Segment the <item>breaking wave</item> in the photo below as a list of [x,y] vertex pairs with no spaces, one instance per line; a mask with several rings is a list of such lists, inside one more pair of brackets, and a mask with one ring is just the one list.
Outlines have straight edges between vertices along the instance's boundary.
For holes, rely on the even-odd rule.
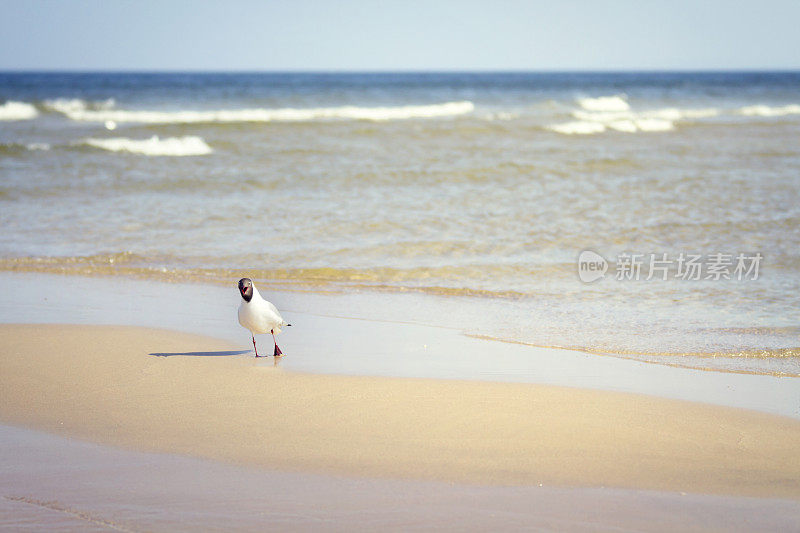
[[51,149],[51,145],[48,143],[29,143],[25,145],[27,150],[34,151],[48,151]]
[[624,96],[616,95],[612,96],[604,96],[593,98],[578,98],[577,101],[582,108],[589,111],[610,111],[614,112],[621,111],[626,111],[630,109],[630,107]]
[[571,122],[556,124],[548,126],[547,128],[558,133],[568,135],[579,134],[583,135],[601,133],[606,130],[606,126],[598,122],[584,121],[573,121]]
[[558,133],[570,135],[578,134],[583,135],[600,133],[610,130],[629,133],[642,132],[661,132],[675,130],[675,121],[639,114],[630,113],[626,115],[613,116],[609,118],[601,116],[587,116],[582,120],[552,125],[547,128]]
[[258,122],[303,122],[331,119],[382,121],[455,116],[470,113],[474,110],[474,105],[471,101],[449,102],[441,104],[380,107],[370,107],[348,106],[312,108],[266,108],[215,110],[189,110],[167,111],[143,110],[126,110],[109,108],[91,108],[79,100],[52,101],[50,108],[60,112],[74,121],[156,124],[223,123]]
[[4,104],[0,105],[0,121],[10,121],[27,120],[35,118],[38,114],[37,109],[32,105],[28,103],[13,101],[6,101]]
[[800,114],[800,105],[795,104],[785,105],[787,106],[774,107],[763,105],[759,105],[747,106],[739,109],[739,114],[746,116],[754,116],[773,117]]
[[89,101],[75,98],[71,99],[65,98],[58,98],[44,101],[43,106],[45,109],[65,114],[74,113],[90,110],[108,110],[113,108],[116,101],[112,98],[100,101]]
[[606,96],[594,98],[580,98],[576,100],[582,109],[574,110],[571,114],[575,121],[548,125],[546,129],[568,135],[587,135],[600,133],[610,130],[629,133],[644,132],[660,132],[674,130],[678,121],[712,117],[720,114],[720,110],[715,108],[682,109],[676,108],[667,108],[638,111],[633,111],[627,101],[620,96]]
[[150,156],[188,156],[205,155],[211,153],[212,149],[201,137],[195,136],[173,137],[161,139],[157,135],[147,139],[139,140],[122,137],[102,139],[90,138],[83,141],[87,145],[115,152],[127,152]]
[[[155,125],[213,123],[311,122],[333,120],[391,121],[400,120],[452,117],[474,113],[476,106],[469,100],[422,105],[405,105],[374,107],[344,106],[297,108],[292,107],[196,110],[118,109],[113,98],[95,101],[76,98],[57,98],[34,103],[8,101],[0,106],[0,120],[11,121],[35,118],[43,112],[57,113],[74,121],[104,124],[106,129],[113,130],[120,124],[150,124]],[[627,133],[672,131],[685,122],[720,116],[737,117],[742,121],[749,117],[779,117],[800,114],[800,105],[792,104],[773,106],[757,104],[734,108],[717,107],[699,108],[683,108],[671,107],[639,110],[632,107],[625,94],[576,98],[568,120],[546,124],[545,129],[564,135],[591,135],[611,131]],[[201,155],[212,150],[197,143],[184,154],[180,148],[165,154],[150,148],[120,148],[123,150],[150,155]],[[484,114],[479,117],[489,121],[509,121],[520,117],[519,112],[499,111]],[[92,145],[114,151],[113,144],[104,143]]]
[[547,125],[546,129],[566,135],[588,135],[602,133],[609,130],[631,133],[640,132],[657,132],[674,130],[679,122],[714,117],[725,114],[749,117],[777,117],[800,114],[800,105],[792,104],[781,106],[754,105],[733,109],[724,110],[717,108],[693,108],[688,109],[666,108],[637,111],[632,109],[624,96],[615,95],[592,98],[580,98],[576,100],[581,109],[572,110],[571,115],[574,121]]

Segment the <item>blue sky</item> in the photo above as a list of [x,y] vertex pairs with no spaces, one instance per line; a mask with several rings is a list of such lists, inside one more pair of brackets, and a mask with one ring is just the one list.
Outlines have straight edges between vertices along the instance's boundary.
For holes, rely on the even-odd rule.
[[800,69],[800,0],[727,1],[715,0],[632,1],[449,1],[289,1],[77,0],[0,0],[0,69],[89,70],[581,70],[654,69]]

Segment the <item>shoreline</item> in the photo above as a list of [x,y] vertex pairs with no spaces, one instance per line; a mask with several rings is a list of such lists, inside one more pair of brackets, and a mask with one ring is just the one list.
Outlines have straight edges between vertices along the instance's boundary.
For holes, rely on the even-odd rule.
[[755,412],[626,393],[526,384],[423,379],[300,374],[263,364],[228,342],[184,333],[118,326],[1,325],[0,341],[6,353],[2,360],[2,422],[106,444],[145,451],[175,453],[258,467],[372,477],[421,479],[503,486],[512,485],[601,486],[654,490],[800,499],[799,420]]
[[[488,340],[464,334],[458,329],[399,321],[399,316],[412,316],[422,306],[432,307],[429,311],[448,313],[438,300],[417,295],[329,294],[270,291],[269,297],[295,326],[280,333],[280,346],[291,355],[280,363],[283,369],[306,373],[321,374],[447,379],[542,384],[633,393],[755,410],[800,419],[800,390],[794,378],[686,369],[576,351]],[[249,333],[239,326],[235,317],[240,295],[233,289],[211,285],[148,282],[126,279],[0,272],[0,323],[62,323],[153,327],[211,336],[248,350],[252,348]]]
[[[702,371],[795,378],[800,378],[800,368],[786,368],[785,362],[797,357],[798,347],[778,349],[765,348],[730,349],[717,352],[687,351],[664,352],[595,346],[552,344],[505,336],[497,332],[475,332],[454,324],[430,323],[431,326],[456,329],[466,336],[498,342],[528,346],[538,349],[580,352],[601,357],[610,357],[656,365]],[[228,285],[226,278],[233,279],[240,275],[240,270],[226,269],[211,271],[193,269],[181,270],[173,268],[137,267],[124,266],[126,253],[85,257],[64,262],[56,257],[28,257],[0,258],[0,274],[103,278],[123,283],[127,281],[173,285],[180,284],[220,288]],[[338,285],[339,280],[322,278],[301,280],[290,277],[271,279],[268,283],[256,275],[250,274],[266,292],[341,296],[364,292],[391,297],[411,296],[432,299],[454,296],[464,298],[484,297],[491,293],[486,302],[507,302],[523,295],[512,291],[457,290],[444,287],[431,287],[395,286],[352,281],[345,285]],[[755,368],[751,367],[737,368],[747,360],[771,361],[772,367]],[[764,357],[764,353],[770,350],[794,354]],[[716,367],[710,362],[729,360],[728,364]],[[326,315],[335,318],[354,318],[334,315]],[[397,319],[388,322],[401,322]]]

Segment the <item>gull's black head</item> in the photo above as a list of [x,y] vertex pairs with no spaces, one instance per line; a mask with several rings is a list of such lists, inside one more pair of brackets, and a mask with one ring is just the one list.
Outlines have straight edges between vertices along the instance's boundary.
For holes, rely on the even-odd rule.
[[238,285],[239,291],[242,297],[246,302],[250,302],[253,296],[253,288],[252,281],[248,278],[243,278],[239,280]]

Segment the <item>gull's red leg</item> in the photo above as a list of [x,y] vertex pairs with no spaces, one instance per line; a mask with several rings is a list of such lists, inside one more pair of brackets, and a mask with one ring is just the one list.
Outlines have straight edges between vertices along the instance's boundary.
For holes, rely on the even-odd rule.
[[259,357],[258,353],[257,352],[256,343],[253,335],[251,335],[254,347],[255,355],[255,357]]
[[274,351],[274,356],[276,357],[282,355],[282,353],[280,349],[277,344],[274,333],[274,330],[271,330],[272,335],[275,346]]

